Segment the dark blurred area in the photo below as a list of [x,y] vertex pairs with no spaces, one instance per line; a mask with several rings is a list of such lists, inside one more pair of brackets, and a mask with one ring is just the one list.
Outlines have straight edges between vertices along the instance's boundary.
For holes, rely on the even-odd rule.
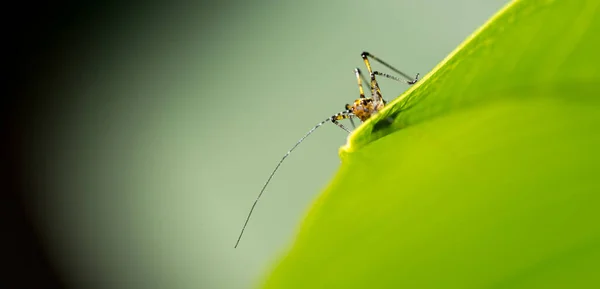
[[[35,166],[31,155],[33,144],[51,138],[61,116],[69,107],[75,96],[68,92],[69,81],[77,78],[83,62],[93,59],[101,44],[113,41],[122,24],[130,22],[132,17],[140,17],[147,22],[153,11],[176,7],[174,3],[149,3],[137,3],[133,1],[39,1],[35,2],[14,2],[4,10],[4,34],[5,82],[8,86],[2,105],[2,175],[3,197],[1,210],[4,222],[0,248],[3,272],[0,276],[0,288],[66,288],[68,282],[62,279],[45,245],[44,237],[34,215],[34,202],[44,202],[37,197],[47,197],[39,180],[40,168]],[[201,2],[201,14],[215,12],[218,8]]]
[[44,245],[44,240],[34,220],[31,204],[31,200],[36,194],[33,176],[37,168],[29,167],[29,149],[33,134],[47,134],[52,128],[53,115],[59,114],[68,98],[60,90],[71,68],[85,53],[91,38],[110,32],[114,27],[121,11],[126,11],[132,3],[104,1],[20,2],[16,1],[4,10],[5,45],[5,77],[8,91],[4,96],[2,107],[2,182],[3,188],[2,213],[4,222],[0,248],[2,264],[2,273],[0,279],[0,288],[65,288],[66,284],[59,275]]
[[66,288],[65,284],[59,275],[44,247],[43,239],[36,227],[28,200],[35,193],[28,177],[34,168],[27,168],[28,141],[33,129],[33,125],[57,110],[65,100],[53,88],[61,83],[61,68],[69,62],[69,56],[76,51],[73,46],[90,35],[94,30],[103,25],[103,18],[112,8],[109,2],[89,1],[85,3],[80,1],[62,2],[16,2],[5,10],[4,24],[8,37],[5,41],[5,74],[8,91],[3,101],[2,110],[2,126],[3,192],[2,209],[4,222],[0,248],[2,259],[2,273],[0,279],[0,288]]

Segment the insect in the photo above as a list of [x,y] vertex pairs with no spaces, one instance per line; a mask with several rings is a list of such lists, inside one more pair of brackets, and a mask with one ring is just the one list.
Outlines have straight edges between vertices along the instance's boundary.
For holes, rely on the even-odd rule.
[[[353,104],[346,104],[344,110],[327,118],[316,125],[297,141],[293,147],[285,154],[271,173],[254,202],[248,214],[238,238],[234,247],[237,248],[255,207],[272,178],[286,158],[290,155],[293,150],[318,128],[327,122],[331,122],[350,134],[352,132],[339,122],[340,120],[349,119],[354,128],[355,126],[353,118],[357,118],[362,122],[367,120],[379,111],[386,105],[386,101],[383,99],[379,85],[375,76],[380,76],[401,82],[411,85],[416,83],[419,79],[419,74],[412,78],[368,52],[362,52],[361,56],[369,73],[370,79],[368,83],[358,67],[354,69],[357,80],[360,96],[355,100]],[[399,74],[402,78],[372,70],[369,59],[376,61],[394,72]],[[371,92],[371,97],[366,97],[363,88],[363,80]]]

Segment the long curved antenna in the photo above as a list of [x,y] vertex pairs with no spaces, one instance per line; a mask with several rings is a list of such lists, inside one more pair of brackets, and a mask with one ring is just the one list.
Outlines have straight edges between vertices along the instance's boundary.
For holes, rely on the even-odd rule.
[[351,111],[346,109],[345,111],[341,112],[326,119],[319,123],[306,133],[303,137],[299,139],[293,147],[284,155],[270,175],[253,204],[243,226],[239,236],[234,247],[236,249],[238,245],[255,207],[272,178],[283,162],[298,145],[318,128],[327,122],[332,122],[339,126],[343,129],[349,132],[349,131],[336,121],[339,120],[349,118]]

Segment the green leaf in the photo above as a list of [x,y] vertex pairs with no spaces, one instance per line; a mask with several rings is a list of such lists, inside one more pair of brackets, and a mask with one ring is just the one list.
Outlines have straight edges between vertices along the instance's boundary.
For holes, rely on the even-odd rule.
[[278,263],[265,281],[265,288],[600,288],[600,129],[600,0],[534,1],[512,2],[478,30],[422,80],[357,130],[341,150],[342,166],[332,182],[311,208],[291,249]]

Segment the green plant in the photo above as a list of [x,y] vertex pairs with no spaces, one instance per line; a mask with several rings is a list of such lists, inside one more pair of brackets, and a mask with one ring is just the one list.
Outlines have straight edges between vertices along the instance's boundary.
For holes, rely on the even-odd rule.
[[600,288],[600,90],[600,1],[531,0],[512,2],[468,39],[435,69],[379,114],[358,128],[341,152],[342,165],[332,182],[311,208],[292,247],[265,280],[265,288]]

